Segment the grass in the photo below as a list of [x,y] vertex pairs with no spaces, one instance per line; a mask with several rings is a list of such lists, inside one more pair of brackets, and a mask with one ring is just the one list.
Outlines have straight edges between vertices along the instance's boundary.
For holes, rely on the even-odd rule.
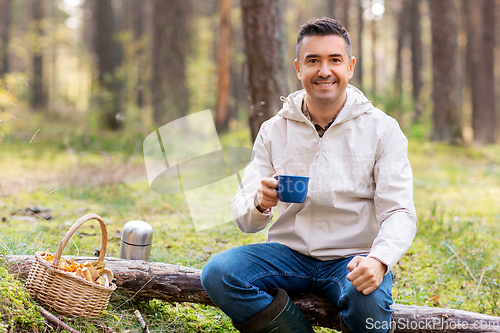
[[[42,128],[32,140],[36,128],[0,137],[0,222],[2,229],[0,248],[4,254],[32,254],[40,249],[55,252],[58,243],[76,219],[90,211],[102,216],[108,225],[108,256],[119,256],[119,232],[126,221],[137,219],[148,221],[155,229],[151,260],[202,268],[210,256],[225,249],[240,245],[264,241],[264,232],[244,234],[232,223],[197,233],[190,219],[188,206],[183,195],[163,195],[152,192],[145,177],[140,140],[148,134],[147,129],[134,134],[111,134],[94,131],[73,133],[56,125],[49,134]],[[415,203],[419,217],[419,232],[411,248],[395,268],[394,298],[397,303],[446,307],[500,315],[498,283],[500,276],[498,264],[500,205],[500,146],[491,146],[483,148],[461,147],[410,139],[409,157],[413,166]],[[101,322],[117,331],[141,332],[132,313],[138,308],[153,332],[235,332],[226,316],[216,308],[194,304],[172,304],[156,300],[127,299],[113,294],[107,313],[101,319],[86,321],[67,317],[69,324],[83,332],[102,332]],[[0,332],[33,331],[50,331],[31,310],[33,304],[25,294],[18,312],[3,311]],[[100,232],[96,224],[89,223],[81,227],[63,253],[71,255],[92,255],[99,242]],[[231,131],[221,136],[222,146],[249,146],[249,132],[243,124],[235,123]],[[52,212],[49,220],[26,215],[26,208],[35,206]],[[0,282],[14,286],[21,293],[22,287],[1,270]],[[0,289],[0,302],[4,308],[11,302],[5,287]],[[332,332],[317,327],[316,332]]]
[[500,219],[500,171],[499,146],[493,146],[482,148],[465,148],[425,142],[411,142],[410,155],[415,177],[415,201],[419,215],[419,232],[411,248],[396,270],[397,278],[395,285],[395,301],[399,303],[449,307],[495,315],[499,315],[498,292],[498,260],[499,232],[498,223]]

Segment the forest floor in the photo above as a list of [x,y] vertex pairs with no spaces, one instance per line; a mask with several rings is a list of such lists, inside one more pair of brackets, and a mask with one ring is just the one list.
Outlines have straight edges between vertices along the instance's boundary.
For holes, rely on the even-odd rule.
[[[100,214],[108,225],[108,256],[119,257],[120,232],[125,222],[138,219],[149,222],[155,229],[151,260],[194,267],[201,269],[211,256],[225,249],[240,245],[264,241],[265,231],[254,234],[244,234],[231,222],[200,232],[195,231],[184,195],[164,195],[152,192],[146,177],[140,136],[134,138],[123,135],[100,136],[83,134],[78,140],[58,135],[44,135],[41,131],[33,138],[33,133],[9,137],[0,142],[0,249],[3,254],[32,254],[41,250],[55,251],[59,242],[76,219],[88,212]],[[476,147],[459,147],[410,138],[409,155],[413,170],[415,203],[419,218],[419,231],[411,248],[394,269],[395,278],[393,296],[396,303],[453,308],[500,316],[500,269],[499,265],[500,229],[500,146]],[[82,332],[103,332],[102,322],[118,332],[141,332],[134,318],[134,310],[139,309],[152,332],[235,332],[226,316],[216,308],[194,304],[173,304],[155,300],[145,301],[112,296],[108,310],[101,318],[88,321],[68,319],[68,323]],[[15,312],[2,312],[0,331],[12,328],[16,331],[37,332],[49,331],[29,309],[33,302],[27,299]],[[64,250],[64,254],[85,256],[92,255],[99,244],[100,232],[96,226],[84,224]],[[243,127],[221,136],[222,146],[249,146],[249,132]],[[9,304],[13,301],[6,290],[23,287],[12,285],[8,288],[0,288],[0,304]],[[7,275],[0,270],[0,281],[8,283]],[[38,216],[30,215],[26,209],[41,211]],[[316,328],[317,332],[331,332],[326,329]]]

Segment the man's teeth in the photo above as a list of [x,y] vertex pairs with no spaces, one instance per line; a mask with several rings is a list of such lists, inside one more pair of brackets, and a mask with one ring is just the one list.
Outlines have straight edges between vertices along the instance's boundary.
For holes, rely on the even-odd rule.
[[316,84],[324,86],[328,85],[332,85],[333,83],[334,82],[331,82],[327,83],[318,83]]

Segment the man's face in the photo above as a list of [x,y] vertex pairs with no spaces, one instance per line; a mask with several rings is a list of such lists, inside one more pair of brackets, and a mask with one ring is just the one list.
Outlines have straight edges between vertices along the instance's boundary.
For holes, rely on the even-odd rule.
[[300,51],[299,58],[295,60],[295,67],[298,77],[306,91],[308,104],[327,105],[334,107],[341,107],[345,100],[345,90],[351,77],[352,79],[355,62],[354,56],[350,60],[347,50],[345,41],[342,37],[335,35],[330,35],[326,36],[308,36],[303,39]]

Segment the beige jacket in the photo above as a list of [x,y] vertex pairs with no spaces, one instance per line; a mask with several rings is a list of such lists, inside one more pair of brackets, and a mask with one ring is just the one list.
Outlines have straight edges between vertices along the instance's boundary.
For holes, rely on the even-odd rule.
[[417,228],[417,221],[413,199],[412,171],[407,156],[407,140],[395,120],[373,106],[359,90],[349,85],[347,89],[347,101],[337,118],[321,139],[312,124],[301,111],[301,104],[306,92],[302,90],[291,94],[284,101],[283,107],[277,115],[262,124],[254,146],[253,159],[248,165],[232,206],[235,222],[242,231],[250,233],[262,230],[272,221],[273,211],[261,213],[254,206],[254,196],[262,178],[271,176],[281,169],[283,174],[310,176],[308,195],[303,204],[279,202],[276,208],[278,217],[267,231],[266,242],[276,242],[281,243],[303,254],[322,260],[330,260],[353,255],[368,255],[378,259],[387,265],[389,271],[407,251],[413,241]]

